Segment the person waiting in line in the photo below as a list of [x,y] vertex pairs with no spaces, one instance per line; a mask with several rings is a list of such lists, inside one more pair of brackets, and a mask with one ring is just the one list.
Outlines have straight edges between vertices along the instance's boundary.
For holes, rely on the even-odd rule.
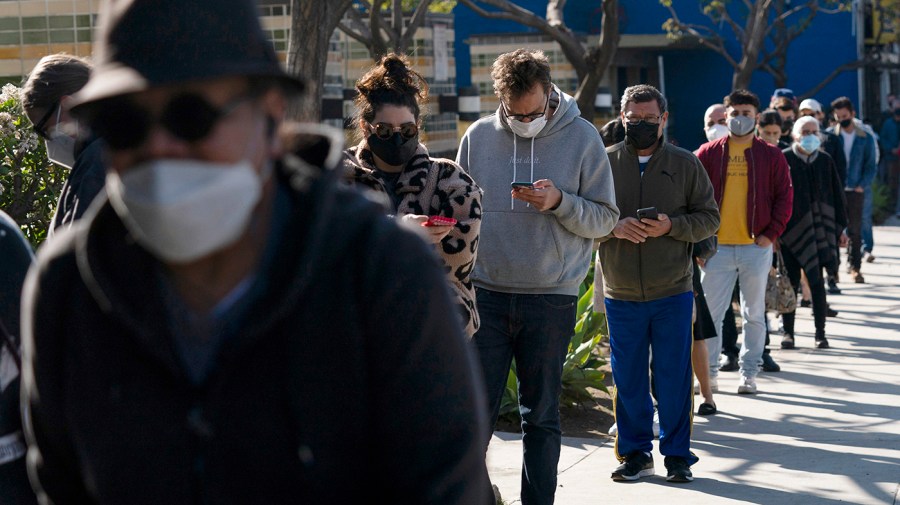
[[[821,139],[821,149],[832,157],[840,181],[846,180],[847,160],[844,155],[843,143],[840,137],[827,130],[827,117],[823,112],[821,104],[815,99],[809,98],[802,101],[799,106],[800,117],[807,116],[814,117],[819,123],[819,135]],[[839,278],[840,249],[835,249],[834,254],[834,261],[824,266],[826,271],[827,289],[828,294],[841,294],[841,290],[838,286]],[[840,242],[840,236],[833,241],[836,244]],[[843,230],[836,230],[839,235],[843,235]]]
[[17,225],[8,215],[0,210],[0,503],[7,505],[36,505],[37,499],[29,483],[26,467],[26,446],[20,411],[21,346],[20,331],[21,293],[26,274],[33,261],[32,249]]
[[483,385],[460,321],[455,317],[445,278],[428,244],[383,215],[382,209],[356,192],[338,187],[344,135],[324,126],[285,123],[290,100],[302,97],[304,82],[285,71],[261,27],[256,0],[118,0],[101,2],[94,50],[96,67],[87,85],[72,98],[72,115],[103,137],[107,164],[106,192],[81,221],[47,242],[26,280],[23,298],[23,397],[30,476],[42,503],[139,504],[366,503],[469,505],[479,503],[488,484],[481,428],[485,425]]
[[[470,276],[476,256],[481,222],[481,189],[455,161],[431,157],[420,139],[421,109],[427,98],[428,85],[422,76],[410,68],[406,57],[389,53],[357,81],[357,121],[362,140],[358,145],[347,150],[348,161],[345,175],[354,182],[385,193],[389,197],[391,213],[419,226],[442,260],[452,290],[460,309],[467,335],[471,338],[479,326],[474,289]],[[436,222],[431,216],[453,219],[442,223]]]
[[782,129],[783,121],[781,116],[776,110],[768,109],[759,113],[757,120],[757,128],[756,130],[757,136],[768,143],[781,149],[787,148],[790,144],[782,140]]
[[43,57],[32,70],[22,89],[22,104],[26,115],[32,123],[35,133],[44,140],[48,157],[51,162],[69,169],[70,173],[60,193],[56,211],[48,231],[48,235],[63,227],[67,227],[82,217],[91,203],[104,186],[105,172],[102,157],[102,143],[97,136],[88,136],[79,122],[71,120],[67,107],[73,94],[80,90],[88,81],[92,64],[81,58],[64,54],[54,54]]
[[[824,266],[833,261],[833,254],[837,247],[834,242],[837,232],[847,226],[843,187],[830,156],[820,149],[819,122],[812,117],[802,117],[793,125],[792,134],[794,142],[784,153],[789,166],[794,190],[793,211],[784,231],[779,240],[787,271],[795,290],[799,289],[801,271],[805,273],[810,286],[815,327],[815,346],[821,349],[830,347],[825,331],[827,302],[822,271]],[[781,347],[785,349],[795,348],[795,311],[782,314],[784,332]]]
[[726,112],[725,106],[720,103],[709,105],[704,115],[704,131],[707,141],[713,141],[728,135]]
[[692,287],[692,244],[713,236],[719,225],[719,215],[710,181],[698,159],[690,152],[665,142],[662,134],[669,116],[666,99],[656,88],[648,85],[626,87],[622,97],[622,118],[626,128],[626,141],[607,148],[615,186],[615,199],[621,215],[611,233],[601,238],[598,250],[610,339],[610,364],[616,387],[614,400],[617,428],[615,455],[620,464],[611,474],[613,481],[631,481],[654,474],[652,421],[653,413],[648,366],[651,350],[653,355],[652,367],[660,422],[660,451],[665,457],[666,479],[671,482],[689,482],[694,479],[690,467],[699,460],[690,448],[692,406],[691,383],[692,318],[694,298]]
[[785,147],[791,144],[791,130],[794,122],[798,116],[797,100],[792,90],[787,88],[779,88],[774,91],[770,100],[769,109],[776,111],[782,119],[781,124],[782,130],[780,140]]

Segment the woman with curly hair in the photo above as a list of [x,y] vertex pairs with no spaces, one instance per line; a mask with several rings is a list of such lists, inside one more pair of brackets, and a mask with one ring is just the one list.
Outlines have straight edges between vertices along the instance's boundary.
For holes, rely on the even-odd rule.
[[479,325],[474,289],[470,276],[476,257],[481,220],[481,190],[471,177],[454,161],[431,157],[420,139],[422,104],[426,101],[428,89],[425,79],[412,69],[404,56],[389,53],[357,81],[356,120],[362,140],[346,152],[346,177],[353,182],[386,194],[393,214],[424,232],[424,237],[433,244],[445,266],[449,283],[458,303],[467,335],[471,338]]

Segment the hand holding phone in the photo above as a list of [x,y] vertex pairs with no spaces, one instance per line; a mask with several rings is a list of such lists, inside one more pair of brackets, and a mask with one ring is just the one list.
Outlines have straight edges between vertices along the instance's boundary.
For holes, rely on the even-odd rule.
[[451,226],[456,224],[457,220],[451,217],[437,216],[429,216],[428,220],[423,223],[423,226],[429,227],[438,226]]
[[511,182],[510,187],[511,185],[511,189],[529,189],[534,190],[535,188],[533,182],[528,182],[523,181],[519,182]]
[[642,208],[637,210],[637,219],[649,219],[658,220],[659,216],[656,207],[648,207]]

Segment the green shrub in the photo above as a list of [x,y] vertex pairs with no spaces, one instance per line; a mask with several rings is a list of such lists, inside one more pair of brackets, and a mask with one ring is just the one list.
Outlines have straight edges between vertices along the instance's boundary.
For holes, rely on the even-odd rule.
[[891,204],[893,200],[888,186],[878,181],[874,181],[872,188],[873,204],[872,218],[874,224],[881,224],[889,217],[894,214],[894,209]]
[[[593,311],[593,265],[580,287],[574,332],[571,338],[563,368],[560,402],[561,407],[570,407],[578,405],[593,398],[588,388],[607,391],[604,383],[605,373],[601,369],[606,363],[598,351],[598,346],[603,337],[608,334],[605,314],[597,313]],[[517,381],[515,363],[513,361],[500,407],[500,417],[505,422],[518,422],[519,418],[517,395]]]
[[68,170],[51,163],[47,158],[44,144],[34,132],[22,109],[19,88],[11,84],[5,84],[0,91],[0,208],[12,217],[19,225],[33,246],[37,247],[45,238],[54,213],[59,194],[68,174]]

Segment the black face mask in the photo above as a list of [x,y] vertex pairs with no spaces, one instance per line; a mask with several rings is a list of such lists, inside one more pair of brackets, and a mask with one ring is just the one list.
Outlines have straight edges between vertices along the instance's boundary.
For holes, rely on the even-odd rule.
[[400,132],[396,132],[388,139],[382,139],[373,133],[367,138],[367,142],[370,149],[376,156],[386,163],[393,166],[404,166],[414,155],[418,146],[418,135],[408,139],[403,138]]
[[839,123],[842,128],[845,128],[851,125],[852,123],[852,118],[848,119],[845,119],[840,121]]
[[792,118],[787,118],[789,119],[784,119],[782,123],[782,129],[783,135],[788,135],[791,131],[794,123],[794,119]]
[[626,136],[630,142],[636,149],[641,150],[647,149],[656,144],[659,138],[658,133],[659,124],[651,124],[642,120],[636,125],[626,124]]

